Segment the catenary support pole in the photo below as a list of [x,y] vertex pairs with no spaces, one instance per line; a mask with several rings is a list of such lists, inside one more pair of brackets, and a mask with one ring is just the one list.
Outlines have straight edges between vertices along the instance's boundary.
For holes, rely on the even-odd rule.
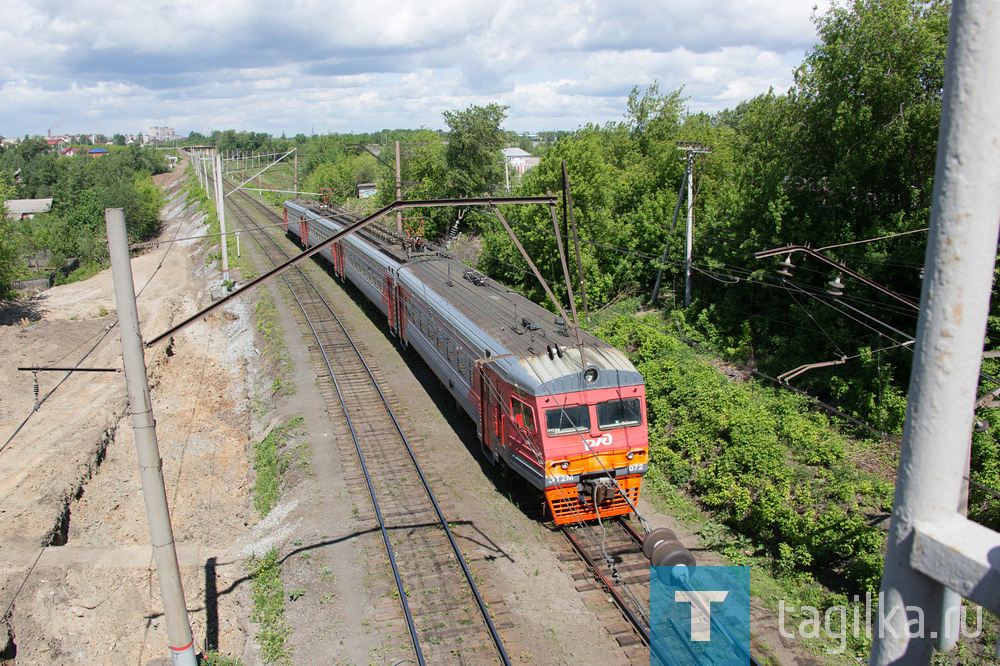
[[293,196],[297,198],[298,196],[298,158],[297,147],[295,147],[293,155]]
[[217,173],[217,177],[215,182],[217,195],[217,214],[220,225],[221,239],[222,267],[222,272],[223,282],[228,284],[230,282],[228,258],[227,233],[225,214],[225,199],[220,156],[216,155],[215,161]]
[[1000,13],[994,0],[955,0],[952,8],[932,206],[920,310],[903,437],[880,596],[881,608],[869,664],[930,664],[935,640],[930,634],[941,626],[944,586],[928,572],[919,571],[912,565],[920,553],[914,544],[930,528],[962,521],[959,510],[966,456],[969,447],[996,256],[1000,213],[1000,159],[996,150],[1000,143],[1000,87]]
[[[395,177],[396,193],[395,191],[396,201],[401,200],[401,176],[400,153],[400,143],[397,139],[395,142]],[[403,229],[402,224],[402,212],[397,210],[396,217],[396,227],[397,233],[402,234]]]
[[[579,240],[569,180],[566,161],[562,159],[562,170],[565,198],[565,203],[567,204],[572,231],[572,237],[574,243],[581,300],[586,322],[589,323],[589,313],[586,295]],[[565,218],[564,220],[564,232],[565,230]]]
[[676,224],[679,214],[680,207],[683,200],[683,193],[687,183],[688,175],[686,169],[681,184],[677,194],[677,199],[671,225],[670,235],[666,239],[663,253],[661,258],[660,265],[652,294],[650,300],[650,304],[655,304],[658,297],[665,265],[668,257],[669,247],[669,241],[676,228]]
[[693,196],[692,179],[694,160],[694,154],[689,152],[687,157],[686,170],[687,192],[686,248],[685,251],[685,291],[684,308],[689,307],[691,299],[691,273],[693,246]]
[[207,179],[211,177],[214,182],[215,177],[214,168],[214,164],[210,154],[206,159],[207,163],[203,163],[206,168],[206,182],[204,188],[206,192],[206,195],[209,200],[215,200],[214,189],[214,183],[212,188],[208,187]]
[[196,666],[196,658],[172,531],[155,430],[137,311],[123,209],[107,209],[105,215],[125,374],[142,487],[155,563],[162,599],[171,656],[174,666]]

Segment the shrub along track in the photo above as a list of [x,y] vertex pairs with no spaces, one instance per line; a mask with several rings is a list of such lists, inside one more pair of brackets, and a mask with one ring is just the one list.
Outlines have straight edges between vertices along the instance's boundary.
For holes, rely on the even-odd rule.
[[[315,342],[309,346],[319,373],[331,379],[320,389],[331,410],[341,410],[347,418],[337,440],[346,448],[351,446],[360,471],[345,480],[353,494],[368,493],[386,549],[402,612],[408,628],[416,660],[420,663],[509,663],[503,644],[489,612],[503,613],[503,606],[493,602],[489,611],[438,504],[392,410],[389,391],[383,389],[378,370],[371,365],[315,285],[296,267],[281,275],[298,305],[303,325],[307,326]],[[239,221],[269,258],[280,254],[287,258],[288,254],[272,236],[260,229],[247,210],[231,198],[229,202]],[[271,217],[275,214],[264,206],[260,207]],[[249,196],[242,200],[259,204]]]

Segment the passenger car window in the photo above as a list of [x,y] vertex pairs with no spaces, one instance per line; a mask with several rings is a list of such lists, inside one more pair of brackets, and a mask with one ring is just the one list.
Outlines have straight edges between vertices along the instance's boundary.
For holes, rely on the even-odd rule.
[[591,426],[589,409],[588,405],[575,405],[546,410],[546,425],[548,435],[553,436],[589,431]]
[[598,425],[601,430],[640,425],[641,421],[641,411],[638,397],[612,400],[597,404]]

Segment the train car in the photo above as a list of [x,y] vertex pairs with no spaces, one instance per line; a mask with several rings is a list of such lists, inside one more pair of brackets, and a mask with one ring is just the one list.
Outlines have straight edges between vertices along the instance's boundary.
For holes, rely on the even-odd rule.
[[[371,230],[355,233],[320,251],[337,275],[354,283],[381,311],[404,346],[412,345],[476,425],[485,456],[504,471],[513,470],[543,494],[550,514],[557,524],[621,515],[633,511],[648,464],[647,419],[643,378],[621,351],[585,332],[581,346],[566,322],[545,309],[465,265],[429,249],[417,253],[405,252]],[[285,201],[284,226],[303,246],[315,246],[353,221],[345,211],[300,199]]]

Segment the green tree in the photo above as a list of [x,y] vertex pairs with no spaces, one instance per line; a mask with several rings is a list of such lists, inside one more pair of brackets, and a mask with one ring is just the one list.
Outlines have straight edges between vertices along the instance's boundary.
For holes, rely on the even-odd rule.
[[320,164],[310,173],[305,182],[305,189],[316,193],[322,188],[329,188],[333,190],[334,201],[342,204],[349,198],[356,196],[357,184],[376,181],[378,165],[373,157],[366,154],[345,156],[336,161],[324,162]]
[[7,217],[7,210],[6,201],[15,197],[15,189],[10,181],[0,174],[0,298],[9,298],[11,294],[11,284],[17,272],[17,260],[16,239],[14,235],[14,224]]
[[[718,210],[707,211],[697,229],[695,253],[700,262],[726,267],[725,273],[740,275],[769,273],[775,263],[753,260],[752,252],[791,243],[822,247],[918,229],[929,221],[948,28],[948,2],[905,0],[854,0],[836,5],[815,19],[821,41],[807,54],[787,95],[764,94],[716,117],[717,123],[735,130],[735,148],[728,195],[720,198]],[[826,267],[806,262],[786,285],[789,290],[763,289],[745,281],[733,286],[702,280],[695,289],[706,303],[703,313],[720,348],[743,346],[763,370],[776,374],[802,364],[885,347],[892,342],[846,315],[796,289],[822,292],[834,274]],[[905,384],[912,356],[900,349],[876,355],[883,368],[891,366],[895,372],[872,372],[864,358],[803,376],[800,383],[870,422],[897,431],[899,423],[885,412],[887,401],[875,405],[865,395],[895,396]],[[919,291],[926,235],[913,234],[882,242],[831,249],[827,254],[892,290],[915,298]],[[914,331],[915,312],[898,310],[873,290],[851,282],[843,298],[898,330]]]
[[491,103],[486,106],[473,105],[462,111],[445,111],[442,115],[449,128],[448,143],[445,155],[448,171],[446,186],[448,195],[458,197],[480,196],[495,191],[504,180],[504,174],[501,149],[506,145],[507,133],[499,127],[505,119],[508,106]]
[[119,133],[115,133],[112,138],[114,145],[120,146],[124,146],[126,142],[125,136]]

